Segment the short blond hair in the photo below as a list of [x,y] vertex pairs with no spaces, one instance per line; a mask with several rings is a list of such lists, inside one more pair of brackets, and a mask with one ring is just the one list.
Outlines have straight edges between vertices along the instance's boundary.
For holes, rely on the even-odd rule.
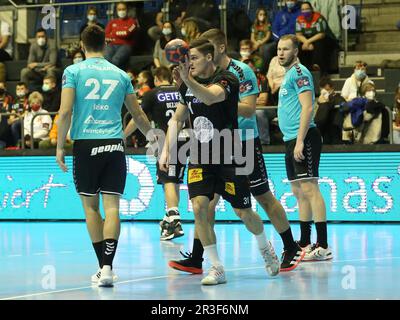
[[292,34],[288,34],[284,35],[279,39],[284,41],[287,40],[291,40],[294,48],[299,48],[299,42],[297,36]]
[[39,102],[41,106],[42,105],[44,100],[43,96],[40,92],[36,91],[32,92],[29,96],[29,100],[28,98],[29,104],[31,104],[35,102]]

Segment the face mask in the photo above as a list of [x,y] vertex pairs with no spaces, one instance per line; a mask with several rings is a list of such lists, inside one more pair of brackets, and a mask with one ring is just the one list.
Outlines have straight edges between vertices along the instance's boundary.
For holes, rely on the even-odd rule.
[[78,58],[80,57],[73,59],[73,63],[75,64],[83,61],[83,58]]
[[290,9],[294,8],[295,4],[295,2],[293,1],[289,1],[291,2],[287,1],[286,4],[289,9]]
[[169,28],[164,28],[162,31],[163,34],[166,35],[166,36],[171,34],[172,32],[173,31]]
[[22,98],[25,97],[25,91],[17,91],[16,95],[17,95],[18,98]]
[[39,104],[31,104],[31,107],[32,111],[37,112],[41,107],[41,105]]
[[240,53],[241,57],[245,59],[249,57],[251,54],[251,52],[247,51],[240,51]]
[[38,38],[37,40],[37,44],[40,46],[44,46],[46,43],[46,39],[41,37],[42,38]]
[[88,21],[92,21],[91,22],[96,20],[96,15],[88,15],[87,17]]
[[356,78],[359,79],[364,79],[366,75],[366,72],[363,70],[356,70],[355,73]]
[[119,18],[123,19],[124,18],[127,16],[127,11],[123,10],[123,11],[121,10],[117,12]]
[[186,32],[185,29],[182,28],[181,31],[182,36],[186,36]]
[[312,16],[314,14],[311,12],[302,12],[302,14],[305,18],[305,19],[309,20]]
[[322,89],[320,92],[321,96],[322,96],[326,99],[329,100],[329,96],[330,94],[326,89]]
[[42,89],[43,92],[47,92],[50,91],[50,86],[47,84],[43,84]]
[[374,100],[375,96],[375,92],[373,91],[369,91],[365,93],[365,97],[369,100]]

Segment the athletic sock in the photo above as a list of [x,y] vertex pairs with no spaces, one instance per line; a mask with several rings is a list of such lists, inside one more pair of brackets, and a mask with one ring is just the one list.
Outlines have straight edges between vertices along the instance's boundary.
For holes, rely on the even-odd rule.
[[222,266],[222,264],[219,259],[216,245],[215,244],[213,245],[205,246],[204,249],[205,253],[207,257],[210,261],[213,267],[214,266]]
[[280,234],[282,241],[284,245],[284,249],[285,251],[289,251],[294,248],[296,247],[296,243],[294,240],[290,226],[287,230],[281,233]]
[[193,260],[200,261],[202,261],[204,250],[203,246],[202,245],[200,240],[195,238],[194,237],[193,245],[192,256]]
[[172,208],[167,208],[166,213],[164,217],[164,220],[170,223],[176,219],[180,219],[180,215],[177,207],[170,207]]
[[103,241],[99,241],[101,242],[92,243],[93,246],[98,260],[99,266],[101,269],[103,265],[102,263],[103,245]]
[[258,246],[260,250],[266,248],[267,246],[267,240],[265,232],[263,231],[261,234],[257,235],[255,235],[256,241],[257,239]]
[[311,227],[312,221],[300,221],[301,237],[299,244],[302,248],[306,247],[307,245],[311,244]]
[[328,247],[327,240],[327,223],[325,222],[316,222],[315,225],[317,233],[317,241],[318,245],[325,249]]
[[112,266],[113,260],[116,252],[118,241],[119,240],[111,239],[106,239],[103,241],[103,245],[102,256],[103,266],[106,265],[110,265],[112,269]]

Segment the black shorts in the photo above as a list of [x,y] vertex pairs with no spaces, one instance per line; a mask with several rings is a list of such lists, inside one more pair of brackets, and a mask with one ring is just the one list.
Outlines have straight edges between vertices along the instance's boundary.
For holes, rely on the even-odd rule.
[[94,139],[92,140],[75,140],[73,147],[73,169],[74,181],[77,192],[81,195],[90,196],[97,195],[99,192],[107,194],[115,194],[122,195],[124,191],[127,171],[123,140],[119,139],[106,139],[98,140]]
[[[251,159],[254,163],[254,167],[252,173],[248,176],[250,187],[250,191],[253,196],[258,196],[270,191],[268,180],[268,176],[266,167],[262,151],[262,146],[259,137],[258,137],[253,140],[254,146],[253,159]],[[246,145],[251,140],[247,140],[242,142],[242,146],[243,154],[246,158]],[[249,161],[249,157],[247,157],[247,161]]]
[[319,178],[319,165],[322,146],[322,139],[319,130],[316,128],[310,128],[304,140],[304,147],[303,154],[305,157],[304,161],[298,162],[294,159],[294,150],[296,143],[296,139],[285,142],[286,152],[285,158],[287,175],[289,181],[302,180],[300,179]]
[[[185,159],[177,159],[177,163],[175,164],[169,164],[168,171],[169,172],[167,172],[160,170],[158,161],[156,164],[157,172],[156,170],[157,183],[159,184],[172,183],[178,184],[182,184],[183,182],[184,171],[186,167],[186,161],[188,157],[187,153]],[[178,156],[179,154],[179,150],[181,146],[185,144],[186,140],[185,142],[179,142],[178,145]],[[182,162],[180,161],[178,160],[182,160]]]
[[251,203],[248,177],[244,175],[236,175],[236,166],[220,165],[197,165],[189,164],[188,171],[188,183],[189,197],[191,199],[197,196],[205,196],[209,197],[210,201],[214,198],[214,192],[220,195],[230,203],[233,208],[251,208]]

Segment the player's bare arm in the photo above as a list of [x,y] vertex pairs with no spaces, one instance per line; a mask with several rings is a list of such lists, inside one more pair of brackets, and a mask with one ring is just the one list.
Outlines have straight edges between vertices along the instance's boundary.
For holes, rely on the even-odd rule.
[[248,118],[252,117],[256,111],[256,106],[257,96],[258,95],[254,94],[245,97],[241,99],[238,105],[238,115],[243,117]]
[[125,97],[125,101],[124,101],[128,111],[130,112],[133,118],[134,123],[150,142],[155,142],[156,138],[152,132],[151,129],[152,129],[149,121],[146,115],[142,109],[140,107],[136,98],[135,94],[129,94]]
[[294,151],[294,156],[295,160],[299,162],[305,159],[303,152],[304,146],[304,140],[308,132],[312,116],[313,109],[312,100],[312,91],[306,91],[299,94],[299,99],[302,109],[300,119],[300,125],[296,142],[296,145]]
[[63,88],[61,94],[61,104],[59,113],[58,124],[57,146],[56,153],[56,160],[61,169],[65,172],[69,170],[65,164],[65,155],[64,146],[66,139],[67,134],[71,124],[72,109],[73,107],[75,96],[75,89],[71,88]]

